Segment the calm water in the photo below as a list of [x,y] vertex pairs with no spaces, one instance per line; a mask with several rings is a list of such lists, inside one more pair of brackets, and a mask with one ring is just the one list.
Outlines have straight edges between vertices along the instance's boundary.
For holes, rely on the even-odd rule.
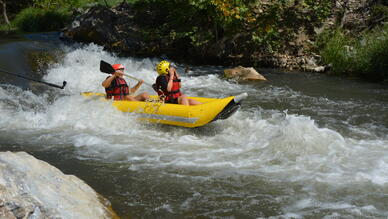
[[[57,167],[67,174],[73,174],[84,180],[98,192],[110,200],[115,211],[123,218],[341,218],[388,218],[388,86],[349,79],[343,79],[317,74],[295,73],[264,69],[260,70],[270,82],[240,84],[221,78],[223,66],[191,66],[190,71],[182,74],[185,93],[191,96],[224,97],[246,92],[250,95],[237,113],[228,119],[195,129],[140,123],[133,116],[118,111],[105,102],[82,98],[79,93],[85,91],[103,92],[101,83],[107,75],[99,72],[99,60],[124,64],[128,73],[152,83],[156,76],[154,66],[160,59],[144,59],[120,58],[95,45],[62,46],[53,35],[32,35],[23,40],[1,41],[0,50],[0,68],[61,85],[64,79],[68,82],[67,88],[61,90],[30,82],[0,73],[0,151],[26,151]],[[33,73],[25,56],[32,51],[45,51],[60,50],[65,54],[59,63],[51,64],[42,78],[41,73]],[[143,84],[141,91],[153,92],[150,88]],[[135,81],[127,80],[133,85]]]

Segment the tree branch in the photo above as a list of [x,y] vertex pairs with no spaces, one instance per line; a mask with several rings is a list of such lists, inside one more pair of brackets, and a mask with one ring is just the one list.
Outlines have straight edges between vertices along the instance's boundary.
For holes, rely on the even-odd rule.
[[4,0],[0,0],[0,4],[2,5],[3,9],[3,13],[4,19],[6,23],[8,26],[9,32],[11,29],[11,25],[8,18],[6,10],[6,4],[5,0],[3,1]]

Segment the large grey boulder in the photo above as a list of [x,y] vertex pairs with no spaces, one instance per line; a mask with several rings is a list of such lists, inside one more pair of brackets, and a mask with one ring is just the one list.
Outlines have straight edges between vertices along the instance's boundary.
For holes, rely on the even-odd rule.
[[113,218],[117,217],[111,209],[108,201],[98,194],[89,186],[84,182],[78,178],[72,175],[66,175],[56,168],[43,161],[39,160],[24,152],[0,152],[0,218],[4,219],[19,218],[46,218],[81,219]]
[[62,38],[79,42],[88,43],[94,43],[102,46],[108,50],[130,55],[135,53],[144,47],[144,43],[142,40],[142,36],[133,21],[133,12],[129,5],[125,2],[112,9],[99,5],[97,5],[92,7],[74,19],[73,22],[62,31]]

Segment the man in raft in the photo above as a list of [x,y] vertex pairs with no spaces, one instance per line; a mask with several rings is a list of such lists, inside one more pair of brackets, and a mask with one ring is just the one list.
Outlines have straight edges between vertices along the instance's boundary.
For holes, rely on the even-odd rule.
[[197,105],[201,103],[193,99],[190,99],[185,95],[180,92],[181,84],[180,75],[176,72],[176,68],[171,65],[168,61],[162,60],[156,67],[157,72],[159,75],[156,80],[156,83],[152,86],[162,100],[163,98],[165,103],[169,103],[187,105]]
[[135,96],[129,95],[135,93],[143,83],[144,81],[142,80],[137,83],[134,87],[130,88],[129,87],[127,83],[123,77],[124,73],[124,66],[121,64],[113,64],[112,67],[115,71],[116,72],[112,72],[112,75],[107,77],[102,83],[102,85],[105,89],[106,93],[106,98],[108,99],[112,99],[116,100],[139,101],[144,101],[148,99],[149,99],[149,94],[145,92]]

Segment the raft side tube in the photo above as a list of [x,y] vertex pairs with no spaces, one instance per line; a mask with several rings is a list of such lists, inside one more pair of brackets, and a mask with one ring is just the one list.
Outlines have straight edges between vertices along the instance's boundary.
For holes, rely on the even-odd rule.
[[241,93],[233,98],[224,108],[212,121],[212,122],[217,120],[219,119],[224,120],[222,119],[226,119],[233,115],[241,106],[241,102],[248,97],[248,94],[246,93]]

